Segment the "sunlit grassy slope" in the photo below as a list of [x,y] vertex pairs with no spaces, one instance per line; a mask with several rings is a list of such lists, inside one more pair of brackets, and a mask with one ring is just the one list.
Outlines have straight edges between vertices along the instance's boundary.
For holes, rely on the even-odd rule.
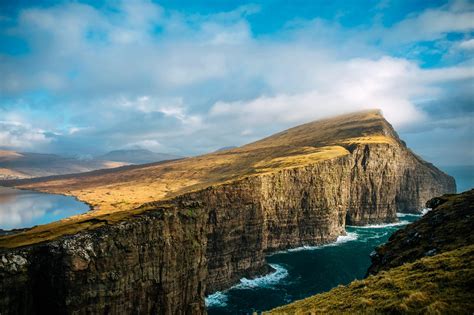
[[75,196],[79,199],[88,203],[93,207],[93,211],[58,222],[34,228],[28,232],[7,238],[0,238],[0,246],[9,247],[24,245],[53,238],[63,234],[74,233],[83,228],[91,228],[103,223],[122,219],[132,213],[140,212],[136,208],[148,202],[168,199],[184,193],[201,189],[214,185],[231,182],[249,176],[254,176],[287,168],[297,167],[347,155],[352,145],[362,143],[379,143],[392,144],[399,141],[394,131],[378,110],[370,110],[313,122],[290,129],[253,143],[241,147],[190,158],[135,167],[128,167],[111,171],[102,171],[20,183],[17,187]]
[[462,247],[462,248],[419,260],[378,274],[359,281],[355,281],[346,286],[340,286],[328,292],[316,295],[300,301],[272,310],[267,314],[472,314],[474,310],[474,245]]

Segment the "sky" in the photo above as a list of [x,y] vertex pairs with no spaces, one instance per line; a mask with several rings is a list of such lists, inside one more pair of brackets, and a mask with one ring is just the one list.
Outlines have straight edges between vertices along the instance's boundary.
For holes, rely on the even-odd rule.
[[189,156],[209,152],[225,146],[238,146],[302,123],[338,114],[379,107],[411,149],[436,165],[474,165],[474,2],[468,0],[444,1],[414,0],[256,1],[145,1],[16,1],[0,0],[0,148],[20,151],[66,154],[88,157],[116,149],[143,148],[155,151]]

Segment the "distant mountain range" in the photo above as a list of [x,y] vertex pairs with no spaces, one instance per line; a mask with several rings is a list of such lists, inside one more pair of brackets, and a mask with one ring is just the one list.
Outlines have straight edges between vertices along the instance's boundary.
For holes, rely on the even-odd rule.
[[58,175],[86,172],[101,169],[106,169],[118,167],[131,164],[141,164],[181,158],[178,156],[154,152],[143,149],[132,149],[130,150],[120,150],[112,151],[106,154],[89,159],[83,159],[75,157],[67,157],[54,154],[30,153],[5,150],[0,150],[0,180],[18,179]]
[[152,151],[144,149],[130,149],[128,150],[115,150],[103,155],[97,157],[97,159],[104,160],[120,162],[131,164],[142,164],[162,161],[166,160],[170,160],[179,159],[183,157],[169,154],[152,152]]

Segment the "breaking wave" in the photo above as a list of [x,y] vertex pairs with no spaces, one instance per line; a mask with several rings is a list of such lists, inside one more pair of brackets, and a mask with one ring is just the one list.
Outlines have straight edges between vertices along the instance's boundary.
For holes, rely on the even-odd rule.
[[398,213],[396,214],[398,218],[411,217],[418,217],[422,216],[422,213],[417,214],[411,213]]
[[276,284],[288,276],[288,271],[283,266],[276,264],[269,264],[275,271],[269,274],[259,277],[253,279],[249,279],[245,278],[240,279],[240,283],[232,287],[231,289],[249,289],[253,288],[260,287],[268,288]]
[[228,291],[234,289],[242,289],[265,288],[269,288],[280,282],[280,281],[288,276],[288,271],[283,266],[276,264],[269,264],[275,271],[263,276],[252,279],[242,278],[239,283],[224,291],[219,291],[214,293],[210,295],[205,298],[205,303],[206,307],[223,307],[227,306],[228,297],[227,294]]
[[433,209],[429,208],[423,208],[422,211],[421,215],[423,216],[427,214],[427,213]]
[[270,256],[277,254],[292,252],[304,251],[309,250],[315,250],[327,247],[336,246],[350,241],[354,241],[358,239],[358,234],[354,232],[346,232],[346,235],[344,235],[338,236],[337,240],[335,242],[321,245],[317,245],[313,246],[307,245],[294,248],[281,251],[274,252],[269,255]]
[[228,298],[226,294],[223,292],[219,291],[210,295],[205,298],[205,303],[206,307],[223,307],[227,306],[227,302]]
[[406,225],[410,223],[411,222],[407,221],[403,220],[403,221],[391,223],[381,224],[376,224],[360,226],[351,226],[349,227],[362,229],[377,228],[383,228],[399,226]]

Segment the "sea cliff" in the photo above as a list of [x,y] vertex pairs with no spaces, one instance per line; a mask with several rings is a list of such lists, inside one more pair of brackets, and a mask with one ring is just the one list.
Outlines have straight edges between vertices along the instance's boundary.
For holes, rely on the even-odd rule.
[[[75,195],[101,208],[91,214],[64,222],[0,238],[0,309],[6,314],[63,313],[88,314],[120,313],[199,314],[205,312],[204,295],[230,286],[242,278],[269,272],[264,256],[273,251],[305,245],[317,245],[335,241],[344,231],[346,224],[356,225],[397,221],[396,212],[418,212],[427,200],[437,195],[455,191],[454,180],[412,153],[378,112],[366,112],[327,120],[297,127],[246,146],[201,157],[103,175],[83,175],[79,181],[74,178],[18,183],[21,187]],[[161,181],[171,183],[173,177],[178,184],[176,190],[160,190]],[[141,184],[148,189],[141,205],[135,192]],[[107,198],[119,193],[124,202],[107,202]],[[204,170],[206,165],[219,165],[213,172]],[[123,196],[123,187],[130,187],[130,196]],[[135,203],[139,204],[130,211],[121,208]]]

